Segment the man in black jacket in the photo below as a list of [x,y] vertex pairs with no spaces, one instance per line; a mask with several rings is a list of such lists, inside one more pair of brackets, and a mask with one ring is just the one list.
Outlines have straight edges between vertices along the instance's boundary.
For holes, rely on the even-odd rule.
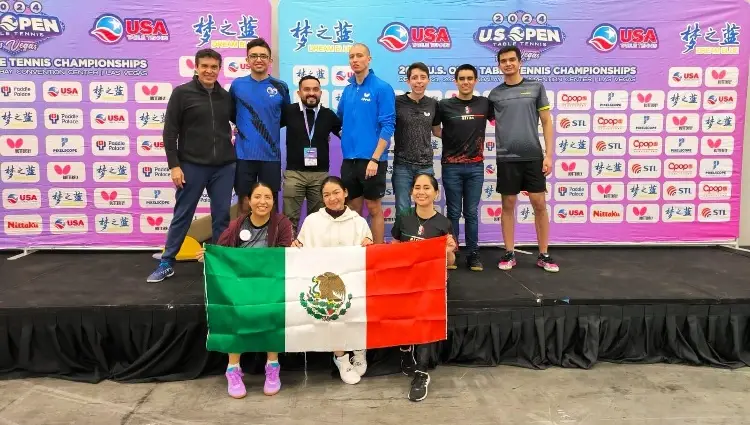
[[196,73],[193,80],[175,88],[168,102],[163,131],[163,138],[172,181],[177,188],[173,219],[168,231],[165,249],[158,267],[148,278],[147,282],[159,282],[174,275],[173,265],[177,254],[186,236],[202,193],[206,189],[211,201],[212,232],[214,242],[228,226],[232,192],[235,175],[236,153],[231,140],[232,134],[230,123],[235,121],[235,109],[229,94],[216,80],[221,66],[222,56],[212,49],[202,49],[195,55]]

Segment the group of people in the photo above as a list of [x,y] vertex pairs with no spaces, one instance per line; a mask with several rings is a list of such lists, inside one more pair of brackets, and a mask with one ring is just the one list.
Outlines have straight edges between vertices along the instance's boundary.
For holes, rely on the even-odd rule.
[[[250,75],[234,80],[227,92],[217,81],[223,57],[211,48],[196,52],[196,73],[193,80],[175,88],[168,102],[163,135],[172,180],[177,188],[174,214],[159,265],[146,281],[159,282],[174,275],[174,260],[185,238],[204,189],[210,198],[213,243],[240,248],[365,246],[385,242],[385,230],[381,199],[385,197],[388,147],[393,136],[394,154],[392,182],[398,215],[390,233],[394,243],[446,236],[447,268],[457,268],[459,219],[465,219],[466,265],[473,271],[484,270],[478,253],[478,209],[484,178],[484,150],[487,121],[494,121],[497,152],[497,192],[502,195],[502,227],[505,251],[497,266],[503,271],[515,267],[514,240],[515,209],[518,193],[527,191],[534,211],[539,249],[538,266],[553,273],[560,269],[547,252],[549,221],[545,203],[546,177],[551,173],[553,129],[546,92],[541,83],[520,76],[520,51],[513,46],[500,49],[496,58],[506,80],[484,97],[473,94],[478,80],[477,69],[468,63],[458,67],[454,74],[458,95],[438,101],[424,95],[430,81],[429,68],[419,61],[406,70],[410,91],[396,97],[392,87],[373,73],[369,48],[360,42],[349,49],[349,64],[353,73],[335,112],[321,105],[321,82],[312,75],[298,80],[299,103],[291,103],[288,84],[267,74],[273,55],[265,39],[255,39],[246,44]],[[401,347],[402,371],[412,377],[409,399],[417,402],[427,397],[429,349],[425,346]],[[364,349],[350,353],[336,351],[332,359],[344,383],[356,384],[368,368]],[[442,178],[447,206],[447,217],[436,211],[435,200],[440,190],[433,167],[432,136],[442,138]],[[229,395],[238,399],[246,395],[238,353],[230,353],[226,374]],[[265,395],[275,395],[281,387],[278,353],[267,353]],[[339,177],[330,174],[329,140],[332,134],[340,137],[343,159]],[[281,169],[280,128],[286,128],[286,170]],[[238,217],[230,223],[229,216],[232,187],[238,198]],[[542,148],[537,128],[541,119],[546,148]],[[303,201],[307,202],[307,218],[299,224]],[[370,223],[361,216],[366,205]],[[283,211],[278,195],[283,187]],[[197,258],[203,262],[203,250]]]

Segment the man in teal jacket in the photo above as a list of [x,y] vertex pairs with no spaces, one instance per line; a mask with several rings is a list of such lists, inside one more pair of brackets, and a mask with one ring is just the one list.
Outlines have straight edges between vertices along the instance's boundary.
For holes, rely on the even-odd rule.
[[381,202],[386,190],[387,150],[394,132],[395,124],[395,94],[391,85],[376,76],[369,66],[371,59],[369,48],[363,44],[359,43],[352,46],[349,52],[349,63],[354,75],[340,97],[337,113],[342,122],[341,144],[343,157],[341,176],[348,193],[348,204],[351,209],[362,214],[363,199],[367,206],[374,243],[384,243],[384,219]]

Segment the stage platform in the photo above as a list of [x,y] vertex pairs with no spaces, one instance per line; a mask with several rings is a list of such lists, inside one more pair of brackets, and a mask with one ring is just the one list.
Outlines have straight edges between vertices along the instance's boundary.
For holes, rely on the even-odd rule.
[[[446,363],[476,366],[512,365],[541,369],[553,366],[591,368],[598,362],[639,363],[667,362],[733,368],[750,365],[750,258],[744,253],[718,248],[562,248],[551,251],[563,271],[551,275],[534,266],[535,256],[518,253],[519,266],[507,273],[495,268],[501,250],[482,249],[485,272],[470,272],[463,266],[450,273],[448,340],[432,345],[432,366]],[[36,252],[11,262],[5,259],[14,253],[4,252],[0,258],[0,378],[50,376],[94,383],[106,379],[127,382],[193,379],[203,375],[223,373],[226,356],[205,351],[206,324],[201,263],[178,263],[176,276],[157,285],[144,282],[156,264],[149,253],[59,252]],[[331,368],[329,353],[287,354],[281,360],[286,370]],[[368,351],[368,376],[399,372],[396,349]],[[264,355],[243,355],[243,367],[250,373],[261,371]]]

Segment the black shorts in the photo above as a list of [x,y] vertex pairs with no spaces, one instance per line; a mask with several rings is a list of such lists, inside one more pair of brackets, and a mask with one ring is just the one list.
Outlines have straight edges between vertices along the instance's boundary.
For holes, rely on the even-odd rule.
[[235,175],[235,192],[239,198],[249,195],[251,186],[258,181],[262,182],[270,186],[273,192],[279,192],[281,185],[281,162],[246,160],[237,160],[237,165]]
[[386,188],[387,162],[381,161],[378,166],[378,170],[376,175],[369,178],[365,178],[366,169],[370,159],[344,159],[341,168],[341,178],[348,192],[348,200],[355,199],[363,196],[366,200],[378,200],[384,197]]
[[523,191],[530,193],[542,193],[546,192],[546,177],[543,171],[543,160],[534,160],[532,161],[503,162],[497,161],[497,177],[496,192],[505,195],[516,195]]

